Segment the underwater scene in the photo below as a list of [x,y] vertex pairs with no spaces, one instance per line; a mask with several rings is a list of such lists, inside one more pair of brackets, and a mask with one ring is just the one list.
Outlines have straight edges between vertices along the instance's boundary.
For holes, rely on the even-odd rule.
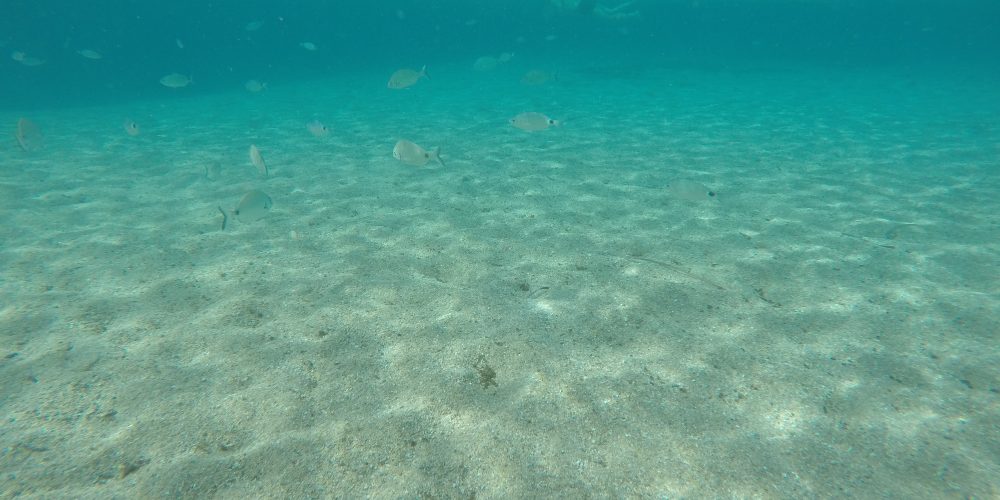
[[0,25],[0,498],[62,499],[585,498],[999,498],[1000,477],[1000,3],[990,0],[469,0],[74,2],[63,0],[4,0]]

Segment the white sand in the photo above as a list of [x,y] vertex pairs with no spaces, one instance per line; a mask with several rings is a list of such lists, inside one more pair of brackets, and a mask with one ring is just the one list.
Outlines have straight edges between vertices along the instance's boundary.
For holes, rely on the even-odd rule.
[[[997,324],[1000,317],[1000,86],[990,79],[852,70],[702,72],[678,69],[622,75],[602,66],[560,69],[560,81],[537,87],[521,86],[516,68],[484,75],[462,68],[429,68],[433,77],[404,92],[385,89],[386,72],[298,84],[272,82],[265,92],[198,95],[197,86],[124,108],[45,110],[0,114],[12,131],[19,116],[32,118],[46,134],[43,150],[24,154],[11,139],[0,150],[0,413],[0,496],[37,498],[324,497],[871,497],[928,498],[1000,495],[1000,378]],[[266,219],[220,230],[223,215],[250,189],[261,189],[275,201]],[[390,156],[397,138],[441,149],[447,166],[408,167]],[[566,124],[533,135],[511,128],[505,120],[522,111],[540,111]],[[718,193],[702,203],[672,198],[665,186],[677,178],[700,182]],[[273,175],[261,180],[246,155],[257,143]],[[330,137],[315,138],[305,128],[315,118],[332,128]],[[127,115],[142,126],[141,136],[128,137],[120,125]]]

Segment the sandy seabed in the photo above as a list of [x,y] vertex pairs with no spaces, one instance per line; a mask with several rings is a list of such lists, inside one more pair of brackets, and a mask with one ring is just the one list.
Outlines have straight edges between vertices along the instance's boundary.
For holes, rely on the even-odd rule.
[[[37,123],[45,138],[38,150],[22,152],[11,137],[0,150],[0,496],[7,498],[308,498],[343,497],[526,498],[828,497],[981,498],[1000,496],[1000,120],[1000,86],[995,78],[898,70],[787,68],[714,70],[586,65],[559,68],[559,80],[532,87],[521,85],[514,65],[486,74],[444,66],[409,90],[388,91],[381,71],[308,82],[273,83],[263,92],[200,93],[197,87],[163,90],[163,99],[100,107],[0,113],[11,132],[22,115]],[[446,165],[406,166],[391,157],[392,146],[401,137],[441,151]],[[252,188],[268,193],[274,204],[263,220],[242,223],[231,211]],[[532,134],[506,123],[521,111],[544,112],[564,125]],[[271,172],[260,178],[246,153],[256,143]],[[712,190],[703,198],[669,189],[680,179]],[[327,124],[331,134],[315,138],[305,127],[313,119]],[[121,126],[127,116],[142,128],[133,138]]]

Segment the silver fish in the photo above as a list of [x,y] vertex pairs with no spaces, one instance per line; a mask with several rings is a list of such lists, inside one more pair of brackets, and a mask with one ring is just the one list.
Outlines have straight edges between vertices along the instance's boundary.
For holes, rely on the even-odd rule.
[[412,142],[404,139],[397,142],[393,149],[393,157],[398,160],[406,164],[414,166],[423,166],[433,160],[442,166],[446,166],[440,156],[440,146],[431,152]]

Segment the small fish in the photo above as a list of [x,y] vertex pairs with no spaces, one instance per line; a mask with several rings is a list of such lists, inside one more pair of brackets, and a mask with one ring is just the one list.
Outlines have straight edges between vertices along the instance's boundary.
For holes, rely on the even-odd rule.
[[22,117],[18,121],[15,137],[21,149],[26,152],[34,151],[41,148],[43,138],[39,127],[31,120]]
[[25,66],[38,66],[44,64],[46,61],[42,59],[28,55],[23,52],[19,51],[15,51],[11,53],[11,58],[16,61]]
[[316,51],[318,47],[313,43],[311,42],[305,41],[307,42],[303,42],[299,43],[299,46],[308,51]]
[[161,85],[170,88],[183,88],[193,83],[193,79],[189,76],[182,75],[177,73],[172,73],[162,77],[159,81]]
[[557,126],[562,125],[560,121],[552,119],[543,114],[535,112],[523,112],[508,121],[516,128],[527,131],[539,131],[544,130],[552,126]]
[[130,119],[126,119],[123,124],[123,128],[129,136],[135,136],[139,135],[141,131],[139,125],[134,121]]
[[176,38],[175,41],[175,43],[178,48],[179,49],[183,49],[185,48],[184,44],[182,40],[178,38]]
[[246,81],[244,85],[246,90],[252,93],[260,92],[267,89],[267,83],[263,82],[253,79]]
[[45,64],[46,60],[34,57],[29,56],[20,61],[22,65],[31,67],[35,66],[39,66]]
[[500,60],[494,57],[490,56],[485,56],[477,58],[473,65],[473,70],[480,72],[492,71],[497,68],[500,63]]
[[513,58],[515,53],[511,52],[504,52],[499,55],[498,59],[500,63],[505,63],[510,62]]
[[98,52],[90,49],[82,49],[77,51],[77,54],[87,59],[98,60],[102,59],[102,55]]
[[264,21],[256,20],[247,23],[244,28],[246,32],[253,32],[258,30],[264,25]]
[[392,74],[388,82],[387,87],[391,89],[401,89],[409,87],[417,83],[422,78],[428,78],[425,64],[419,72],[411,69],[400,69]]
[[446,166],[440,156],[440,146],[433,151],[428,151],[413,142],[406,140],[399,140],[395,145],[393,149],[393,157],[398,160],[406,164],[414,166],[423,166],[432,160],[443,166]]
[[263,159],[259,150],[256,145],[251,145],[249,149],[249,157],[251,162],[257,169],[259,173],[262,177],[268,177],[269,171]]
[[271,198],[266,194],[258,190],[252,190],[244,195],[237,206],[233,211],[233,215],[235,215],[239,221],[245,223],[254,222],[263,218],[268,212],[273,205]]
[[556,74],[546,71],[534,69],[529,71],[523,75],[520,81],[522,84],[536,86],[545,84],[556,79]]
[[329,130],[327,126],[317,120],[314,120],[306,124],[307,129],[313,136],[318,137],[325,137],[329,135]]

